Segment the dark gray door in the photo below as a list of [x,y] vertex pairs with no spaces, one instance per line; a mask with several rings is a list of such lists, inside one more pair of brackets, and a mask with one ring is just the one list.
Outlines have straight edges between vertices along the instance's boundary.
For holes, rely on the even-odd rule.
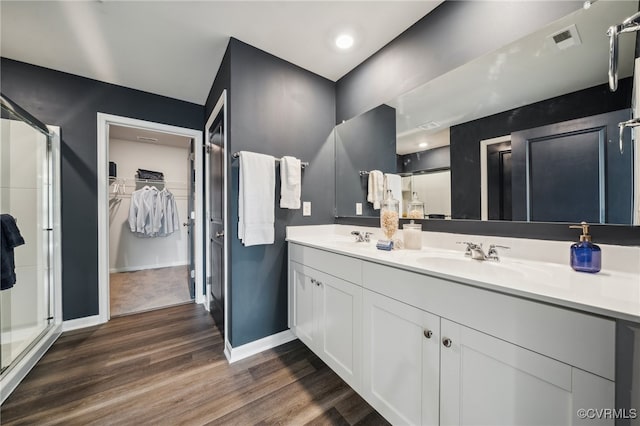
[[512,204],[511,200],[512,196],[511,179],[511,142],[487,145],[487,178],[488,200],[488,220],[512,220]]
[[618,122],[629,120],[632,111],[628,109],[578,119],[518,132],[512,133],[512,188],[513,220],[568,222],[586,221],[592,223],[631,224],[633,204],[633,148],[629,130],[625,130],[623,139],[624,153],[619,150]]
[[225,262],[224,245],[224,219],[225,211],[223,191],[224,179],[223,161],[224,157],[224,139],[223,116],[221,111],[210,130],[209,135],[209,155],[209,186],[210,236],[209,247],[211,271],[210,301],[211,299],[210,311],[220,332],[224,335],[224,300],[225,296],[224,281],[224,266]]

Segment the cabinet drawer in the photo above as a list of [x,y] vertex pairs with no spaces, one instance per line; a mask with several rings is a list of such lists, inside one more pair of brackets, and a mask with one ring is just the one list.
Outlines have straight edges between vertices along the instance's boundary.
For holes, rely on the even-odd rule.
[[611,380],[615,380],[615,321],[604,318],[507,295],[421,274],[401,270],[369,262],[363,262],[363,287],[464,325],[598,375]]
[[289,243],[289,260],[305,265],[347,281],[360,285],[362,282],[362,261],[358,259],[321,250],[297,244]]

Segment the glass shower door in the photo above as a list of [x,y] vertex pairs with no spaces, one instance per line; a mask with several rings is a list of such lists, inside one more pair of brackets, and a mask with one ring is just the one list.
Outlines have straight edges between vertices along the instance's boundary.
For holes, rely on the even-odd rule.
[[2,289],[0,293],[0,366],[3,372],[13,365],[44,335],[52,322],[53,313],[52,298],[52,247],[52,168],[50,139],[35,127],[4,109],[0,124],[0,211],[2,222],[0,241],[2,248],[0,259],[2,266]]

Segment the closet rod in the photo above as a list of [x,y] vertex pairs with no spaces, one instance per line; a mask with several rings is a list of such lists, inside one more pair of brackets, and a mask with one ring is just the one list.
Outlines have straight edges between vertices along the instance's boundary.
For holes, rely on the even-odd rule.
[[186,181],[177,181],[155,180],[149,179],[129,178],[125,178],[109,177],[110,184],[119,181],[123,183],[142,183],[159,184],[163,184],[169,186],[179,185],[188,186],[189,183]]
[[[236,159],[239,158],[239,152],[236,152],[232,154],[232,158]],[[301,162],[301,168],[304,168],[308,166],[309,164],[309,162]],[[280,161],[280,159],[276,158],[275,157],[275,161],[279,163]]]

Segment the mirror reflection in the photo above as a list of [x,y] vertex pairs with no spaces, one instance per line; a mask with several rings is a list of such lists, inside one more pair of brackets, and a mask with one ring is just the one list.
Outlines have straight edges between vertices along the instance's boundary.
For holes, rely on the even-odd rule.
[[402,216],[407,217],[409,204],[414,194],[425,204],[425,217],[437,218],[536,221],[587,221],[595,223],[633,224],[634,152],[630,130],[626,129],[623,137],[624,153],[619,150],[618,123],[631,118],[635,34],[627,34],[619,40],[619,84],[616,92],[610,92],[607,85],[608,45],[607,28],[637,12],[637,3],[623,1],[597,2],[497,51],[479,58],[387,103],[336,126],[336,216],[355,216],[360,203],[363,216],[378,216],[373,204],[368,201],[368,171],[377,170],[402,176]]

